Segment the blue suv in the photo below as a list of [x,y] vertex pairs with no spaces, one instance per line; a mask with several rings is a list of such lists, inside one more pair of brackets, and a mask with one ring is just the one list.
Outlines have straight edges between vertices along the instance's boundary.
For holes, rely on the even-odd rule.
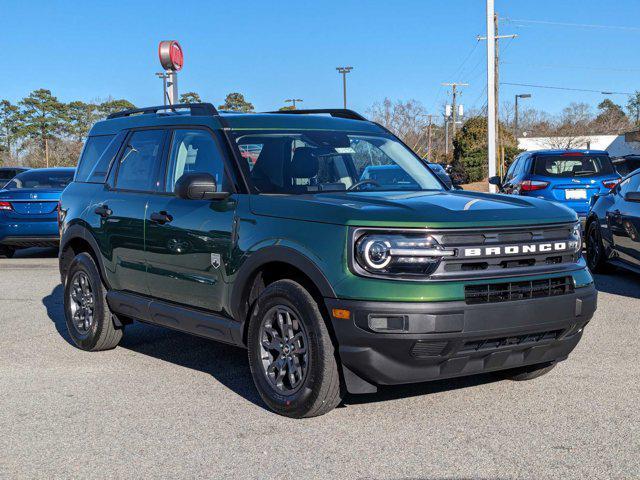
[[595,195],[607,193],[618,184],[621,178],[614,168],[607,151],[585,150],[540,150],[525,152],[519,155],[510,166],[504,178],[495,177],[489,178],[489,183],[497,185],[502,193],[521,195],[540,198],[564,204],[575,211],[583,222],[588,212],[591,198]]

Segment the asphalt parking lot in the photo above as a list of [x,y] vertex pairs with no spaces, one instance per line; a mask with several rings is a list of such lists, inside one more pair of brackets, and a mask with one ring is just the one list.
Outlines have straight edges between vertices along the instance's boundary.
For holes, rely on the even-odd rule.
[[0,478],[208,477],[221,478],[640,478],[640,366],[638,351],[640,340],[640,277],[622,272],[597,278],[600,307],[573,355],[546,376],[530,382],[500,381],[488,376],[386,389],[372,396],[348,397],[344,405],[323,417],[300,421],[283,418],[266,410],[254,388],[243,350],[138,323],[127,330],[121,346],[109,352],[86,353],[72,347],[66,334],[55,251],[30,250],[11,260],[0,260]]

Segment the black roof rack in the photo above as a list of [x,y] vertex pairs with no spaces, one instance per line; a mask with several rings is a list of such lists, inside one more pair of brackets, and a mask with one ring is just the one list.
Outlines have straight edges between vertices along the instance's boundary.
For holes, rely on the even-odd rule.
[[120,118],[140,114],[154,114],[164,110],[168,110],[175,111],[179,109],[189,109],[192,116],[219,116],[219,114],[215,107],[210,103],[190,103],[188,104],[177,104],[131,109],[113,113],[108,115],[107,119]]
[[355,111],[348,109],[301,109],[299,110],[284,110],[265,112],[263,113],[276,114],[328,114],[333,117],[341,118],[364,121],[369,121],[364,117]]

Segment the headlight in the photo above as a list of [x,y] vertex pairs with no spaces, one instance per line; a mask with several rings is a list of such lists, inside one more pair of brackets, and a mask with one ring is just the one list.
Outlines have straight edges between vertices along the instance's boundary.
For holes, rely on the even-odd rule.
[[454,255],[455,251],[443,249],[434,238],[425,233],[411,234],[403,234],[365,233],[356,239],[354,248],[356,264],[367,272],[374,274],[379,274],[391,276],[398,275],[429,275],[435,271],[443,257]]
[[575,252],[579,258],[580,254],[581,255],[583,243],[582,236],[582,230],[581,223],[579,222],[574,225],[572,235],[576,243],[575,244]]

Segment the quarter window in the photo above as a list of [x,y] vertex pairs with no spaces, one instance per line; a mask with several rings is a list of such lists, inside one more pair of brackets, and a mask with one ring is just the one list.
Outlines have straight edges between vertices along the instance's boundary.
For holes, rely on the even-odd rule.
[[185,130],[179,129],[174,131],[165,186],[167,192],[173,192],[177,181],[186,173],[209,173],[215,178],[218,191],[224,191],[224,161],[214,139],[207,131],[199,130]]
[[159,185],[158,176],[159,166],[161,162],[162,150],[165,130],[146,130],[134,132],[130,137],[119,161],[119,168],[117,173],[116,188],[125,190],[146,191],[156,191]]
[[123,134],[116,135],[109,135],[88,137],[78,167],[75,179],[77,182],[100,183],[104,182],[111,161],[118,151],[123,139]]

